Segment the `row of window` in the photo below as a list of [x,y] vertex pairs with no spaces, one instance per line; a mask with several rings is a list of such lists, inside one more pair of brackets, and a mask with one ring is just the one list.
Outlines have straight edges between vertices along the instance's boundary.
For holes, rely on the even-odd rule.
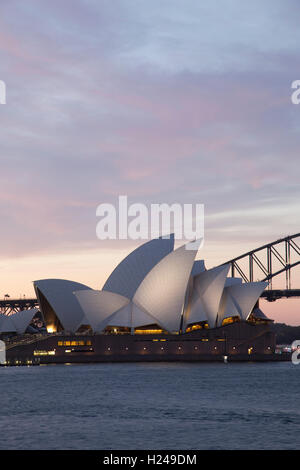
[[[56,351],[54,350],[35,350],[33,354],[35,355],[33,356],[38,356],[55,355]],[[249,355],[253,353],[253,347],[249,347],[251,348],[248,348],[248,353]],[[76,350],[65,350],[66,353],[73,352],[73,351],[76,352]],[[178,346],[177,348],[180,352],[182,350],[182,346]],[[109,352],[111,351],[111,347],[107,347],[106,351],[107,350]],[[142,348],[146,352],[148,348],[146,346]],[[198,346],[194,346],[194,350],[198,350]],[[218,349],[216,345],[213,350],[217,350]],[[127,351],[130,349],[127,347],[125,347],[125,350]],[[160,349],[163,350],[165,349],[162,345]],[[237,348],[233,347],[232,349],[234,350]],[[58,344],[61,345],[63,344]]]
[[93,343],[89,340],[85,341],[81,340],[77,341],[58,341],[58,346],[91,346],[92,344]]
[[[92,344],[93,343],[89,340],[86,341],[82,340],[72,341],[68,340],[70,341],[58,341],[57,344],[59,346],[91,346]],[[156,342],[165,342],[168,340],[164,339],[153,339],[149,341]],[[198,341],[201,341],[206,342],[210,340],[209,339],[205,338],[203,338]],[[225,341],[225,339],[221,338],[220,338],[216,340],[219,341]]]
[[[182,346],[178,346],[177,348],[179,351],[183,349],[183,347]],[[143,348],[144,352],[145,351],[149,349],[151,350],[151,348],[147,348],[146,346],[144,347]],[[112,348],[111,347],[107,347],[106,350],[108,351],[112,351]],[[198,346],[194,346],[194,350],[198,350]],[[166,349],[162,346],[159,348],[162,350]],[[130,349],[127,347],[123,348],[127,351]],[[216,345],[214,348],[216,350],[218,349]]]
[[33,351],[34,356],[42,356],[55,355],[56,351],[54,350],[34,350],[34,353]]

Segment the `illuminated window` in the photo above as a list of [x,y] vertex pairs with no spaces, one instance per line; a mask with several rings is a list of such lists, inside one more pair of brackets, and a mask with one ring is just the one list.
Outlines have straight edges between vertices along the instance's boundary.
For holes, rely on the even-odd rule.
[[145,330],[141,329],[136,329],[135,332],[135,334],[159,334],[163,333],[163,330],[159,329],[149,329]]
[[81,340],[79,341],[58,341],[58,346],[78,346],[91,345],[91,341],[85,341]]
[[192,324],[194,325],[189,325],[186,330],[186,332],[189,332],[201,329],[208,329],[209,327],[208,323],[206,322],[201,322],[203,323]]
[[236,322],[240,321],[240,318],[237,316],[230,316],[232,317],[228,317],[223,320],[222,325],[222,326]]
[[55,350],[35,350],[33,354],[35,355],[33,356],[40,356],[55,355]]
[[56,332],[56,330],[55,326],[47,326],[47,332],[51,334]]

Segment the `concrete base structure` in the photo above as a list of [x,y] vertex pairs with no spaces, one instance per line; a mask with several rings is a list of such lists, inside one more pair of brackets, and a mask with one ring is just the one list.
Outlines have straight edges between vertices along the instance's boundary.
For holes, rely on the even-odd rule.
[[36,364],[74,363],[116,362],[135,362],[184,361],[188,362],[207,361],[224,361],[224,357],[228,362],[237,361],[261,361],[280,360],[275,353],[275,336],[270,330],[268,324],[252,324],[248,322],[236,322],[222,327],[211,329],[201,329],[183,334],[109,334],[80,335],[54,334],[34,339],[29,337],[21,343],[8,344],[7,355],[7,365]]

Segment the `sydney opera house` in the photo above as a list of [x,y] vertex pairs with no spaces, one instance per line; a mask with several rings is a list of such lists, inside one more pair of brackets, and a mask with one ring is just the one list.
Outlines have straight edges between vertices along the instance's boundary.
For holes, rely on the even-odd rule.
[[223,265],[207,270],[203,260],[195,260],[197,249],[189,249],[187,244],[174,249],[174,236],[167,238],[157,238],[143,244],[122,260],[109,277],[101,290],[95,290],[85,285],[73,281],[58,279],[46,279],[34,281],[34,286],[39,306],[47,331],[43,334],[33,334],[31,322],[38,310],[28,310],[0,319],[0,335],[13,334],[7,353],[10,361],[24,360],[45,363],[56,363],[120,361],[167,361],[236,360],[264,360],[274,354],[275,338],[269,327],[270,321],[259,308],[258,299],[267,285],[263,282],[243,283],[242,279],[228,277],[229,265]]

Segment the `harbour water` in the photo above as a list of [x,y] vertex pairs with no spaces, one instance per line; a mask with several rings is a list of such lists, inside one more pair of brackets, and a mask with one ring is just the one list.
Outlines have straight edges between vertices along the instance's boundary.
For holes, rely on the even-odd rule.
[[30,367],[0,367],[1,414],[0,419],[0,449],[176,449],[180,450],[215,449],[300,449],[300,414],[299,399],[300,367],[288,362],[280,363],[251,363],[211,364],[164,363],[65,365]]

